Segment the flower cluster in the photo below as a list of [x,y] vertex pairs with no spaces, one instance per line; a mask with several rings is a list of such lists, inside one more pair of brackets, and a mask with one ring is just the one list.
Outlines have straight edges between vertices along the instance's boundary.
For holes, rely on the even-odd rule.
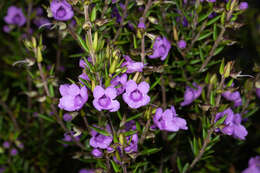
[[226,118],[223,124],[223,127],[221,127],[215,130],[216,132],[220,131],[224,134],[231,136],[232,136],[239,139],[244,140],[248,133],[245,127],[241,124],[242,120],[242,118],[240,114],[235,114],[230,107],[222,112],[217,113],[215,117],[215,122],[216,122],[221,118],[225,116],[226,116]]

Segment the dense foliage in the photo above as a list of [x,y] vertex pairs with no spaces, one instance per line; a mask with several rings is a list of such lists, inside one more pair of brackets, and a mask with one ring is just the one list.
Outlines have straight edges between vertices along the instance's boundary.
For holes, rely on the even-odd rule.
[[154,172],[166,173],[175,172],[213,173],[226,172],[260,173],[260,137],[258,112],[260,95],[259,16],[256,2],[244,2],[237,0],[48,0],[39,0],[11,1],[4,0],[0,1],[2,30],[0,37],[1,68],[0,99],[0,172],[50,173],[63,172],[95,173],[108,172],[131,172],[135,173]]

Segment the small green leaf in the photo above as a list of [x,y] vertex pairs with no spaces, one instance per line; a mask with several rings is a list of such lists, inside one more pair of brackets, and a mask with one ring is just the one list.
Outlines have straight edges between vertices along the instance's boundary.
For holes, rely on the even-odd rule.
[[106,131],[102,129],[97,128],[93,126],[91,126],[89,127],[101,134],[105,136],[113,136],[111,134]]
[[120,169],[118,165],[112,160],[110,160],[111,163],[113,168],[116,173],[120,171]]

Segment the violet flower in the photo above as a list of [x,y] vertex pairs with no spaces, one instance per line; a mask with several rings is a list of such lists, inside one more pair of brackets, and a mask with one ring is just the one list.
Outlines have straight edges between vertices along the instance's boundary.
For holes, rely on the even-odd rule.
[[139,19],[138,28],[143,29],[147,28],[146,27],[144,22],[144,18],[142,17]]
[[180,40],[180,42],[179,40],[177,44],[180,49],[182,49],[186,48],[186,44],[185,40]]
[[[93,148],[97,148],[104,149],[108,148],[112,141],[113,141],[113,137],[111,136],[105,136],[92,129],[90,133],[92,137],[91,138],[89,143]],[[106,127],[106,131],[110,133],[112,133],[110,128],[108,124]]]
[[10,148],[10,142],[6,141],[3,142],[3,147],[7,149],[8,148]]
[[103,152],[101,150],[94,148],[91,152],[92,155],[97,158],[101,158],[103,156]]
[[83,79],[87,81],[91,81],[90,80],[87,74],[83,71],[82,74],[79,75],[78,78],[80,82],[80,83],[84,85],[84,83],[79,79]]
[[70,84],[72,85],[66,84],[60,86],[59,90],[62,96],[59,101],[59,105],[58,105],[60,109],[63,109],[67,111],[76,111],[81,109],[88,99],[88,97],[87,88],[84,86],[80,88],[75,84]]
[[34,19],[33,22],[38,28],[45,27],[49,29],[51,24],[49,20],[47,18],[43,17],[38,17]]
[[256,88],[256,94],[259,99],[260,97],[260,88]]
[[239,9],[242,10],[246,10],[248,7],[248,3],[246,2],[241,2],[239,5]]
[[82,169],[78,172],[81,173],[95,173],[95,171],[93,170],[86,169]]
[[116,18],[116,22],[119,23],[121,22],[122,18],[117,7],[114,7],[112,10],[111,18],[112,16],[112,18]]
[[8,33],[12,30],[11,29],[8,25],[4,25],[3,27],[3,31],[6,33]]
[[19,27],[23,26],[26,22],[26,19],[23,13],[21,8],[17,8],[16,6],[10,6],[8,9],[7,16],[4,17],[4,21],[8,24],[18,25]]
[[201,95],[202,89],[202,87],[198,85],[194,82],[193,85],[195,88],[195,89],[191,87],[187,86],[186,85],[186,89],[184,95],[184,101],[179,105],[184,106],[185,106],[190,104]]
[[127,82],[127,74],[123,74],[123,75],[115,77],[116,78],[112,79],[111,84],[112,87],[118,87],[116,88],[117,92],[117,96],[118,95],[122,94],[125,90],[125,85]]
[[71,19],[74,15],[74,13],[71,5],[65,0],[53,0],[50,5],[50,8],[53,15],[54,19],[61,21],[66,21]]
[[118,110],[120,108],[120,104],[117,100],[113,100],[116,98],[117,94],[117,90],[113,87],[109,87],[105,89],[104,89],[100,86],[96,86],[93,92],[94,100],[93,99],[93,104],[96,109],[100,111],[105,110],[109,110],[110,112],[114,112]]
[[228,91],[227,91],[223,93],[222,94],[222,95],[226,100],[234,102],[234,106],[237,107],[242,105],[242,101],[239,91],[232,92]]
[[129,80],[126,84],[126,91],[123,95],[123,99],[131,108],[136,109],[142,106],[143,106],[147,105],[150,101],[150,97],[146,94],[149,92],[150,87],[148,83],[144,81],[142,82],[141,82],[138,86],[134,80]]
[[126,138],[127,140],[127,144],[128,146],[124,148],[125,152],[128,153],[133,153],[138,151],[138,135],[136,134],[132,134],[134,135],[128,136]]
[[156,38],[153,46],[153,54],[149,56],[148,57],[152,59],[159,58],[161,58],[162,61],[165,60],[168,54],[171,47],[171,43],[168,41],[166,37],[160,37],[160,36]]
[[12,148],[10,151],[10,155],[13,156],[17,155],[18,153],[17,149],[16,148]]
[[217,132],[220,131],[224,134],[231,136],[232,136],[239,139],[244,140],[248,133],[246,129],[243,125],[241,125],[242,118],[240,114],[234,114],[232,110],[233,109],[228,108],[222,112],[217,113],[215,118],[215,122],[226,115],[226,118],[224,122],[223,123],[224,127],[219,129],[214,130]]
[[163,113],[163,109],[162,108],[158,108],[156,111],[155,116],[154,114],[153,120],[154,124],[161,130],[175,132],[179,131],[180,129],[185,130],[187,130],[188,129],[187,124],[185,119],[178,117],[177,116],[174,106],[171,106],[171,109],[166,109]]
[[248,168],[243,171],[242,173],[260,173],[260,156],[258,156],[250,158],[249,162],[248,163]]
[[[87,64],[84,60],[85,59],[80,59],[79,64],[80,67],[84,69],[87,68],[89,68]],[[90,57],[88,57],[87,60],[90,64],[92,62],[92,58]]]
[[128,55],[124,55],[126,56],[122,56],[125,58],[126,62],[122,63],[121,67],[122,65],[122,67],[126,66],[127,68],[126,74],[127,73],[142,72],[144,67],[144,64],[141,62],[136,62],[131,59]]
[[73,117],[69,114],[67,113],[66,112],[63,116],[63,120],[67,122],[72,120]]

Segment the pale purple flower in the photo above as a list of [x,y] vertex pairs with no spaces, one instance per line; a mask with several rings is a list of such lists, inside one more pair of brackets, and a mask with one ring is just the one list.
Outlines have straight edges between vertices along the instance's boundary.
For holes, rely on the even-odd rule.
[[62,96],[59,101],[59,105],[58,105],[60,109],[63,109],[67,111],[76,111],[81,109],[88,99],[88,97],[87,88],[84,86],[80,88],[75,84],[70,84],[72,85],[66,84],[62,85],[61,85],[59,89],[60,93]]
[[[66,142],[71,142],[72,140],[72,136],[70,135],[73,135],[77,132],[71,131],[68,133],[69,132],[64,133],[64,138],[62,140]],[[74,136],[75,140],[78,141],[80,140],[80,135],[78,136]]]
[[241,125],[242,118],[240,114],[234,114],[232,110],[233,109],[228,108],[222,112],[217,113],[215,118],[215,122],[226,115],[226,118],[224,122],[223,123],[224,127],[215,130],[216,132],[220,131],[224,134],[231,136],[232,136],[239,139],[244,140],[248,133],[246,129],[243,125]]
[[180,40],[180,42],[179,40],[177,44],[180,49],[182,49],[186,48],[186,42],[184,40]]
[[96,148],[94,148],[91,152],[92,155],[97,158],[101,158],[103,156],[103,152],[100,150]]
[[67,113],[66,112],[63,116],[63,120],[67,122],[72,120],[73,117],[69,114]]
[[142,72],[144,67],[144,64],[141,62],[136,62],[131,59],[128,55],[124,55],[126,56],[122,56],[125,58],[126,62],[122,63],[122,67],[126,66],[127,68],[126,74],[127,73]]
[[3,147],[6,148],[10,148],[10,142],[8,141],[4,141],[3,143]]
[[147,28],[146,27],[144,22],[144,18],[142,17],[139,19],[138,28],[143,29]]
[[117,94],[117,90],[113,87],[109,87],[105,89],[104,89],[100,86],[96,86],[93,92],[94,99],[93,102],[94,107],[99,111],[105,110],[109,110],[110,112],[114,112],[118,110],[120,108],[120,104],[117,100],[113,100],[116,98]]
[[13,156],[17,155],[18,153],[17,149],[16,148],[12,148],[10,151],[10,155]]
[[112,10],[111,18],[112,16],[112,18],[116,18],[116,22],[119,23],[121,22],[122,18],[117,7],[114,7]]
[[171,109],[166,109],[163,113],[163,109],[162,108],[158,108],[156,111],[155,116],[154,114],[153,120],[154,124],[161,130],[175,132],[179,131],[180,129],[185,130],[186,130],[188,129],[187,125],[186,120],[177,116],[174,106],[171,106]]
[[80,80],[83,79],[87,81],[91,81],[90,80],[87,74],[83,71],[82,74],[79,75],[78,78],[79,79],[80,83],[84,85],[84,83]]
[[190,104],[201,95],[202,89],[203,88],[199,85],[197,85],[194,81],[193,86],[194,88],[187,86],[186,85],[186,89],[184,95],[184,101],[179,105],[184,106],[185,106]]
[[6,33],[8,33],[12,30],[11,29],[8,25],[4,25],[3,27],[3,31]]
[[260,88],[256,88],[256,94],[259,99],[260,97]]
[[148,57],[152,59],[159,58],[161,58],[162,61],[165,60],[168,54],[171,47],[171,43],[168,41],[166,37],[160,37],[160,36],[156,38],[153,46],[153,54],[149,56]]
[[[84,69],[87,68],[89,68],[87,64],[84,59],[80,59],[79,64],[80,67]],[[87,60],[90,64],[92,62],[92,58],[90,57],[88,57]]]
[[241,2],[239,5],[239,9],[242,10],[246,10],[248,7],[248,3],[246,2]]
[[212,3],[216,2],[216,0],[207,0],[207,1]]
[[227,91],[223,93],[222,92],[222,96],[226,99],[230,101],[234,102],[234,106],[237,107],[242,105],[242,101],[239,91],[232,92],[228,91]]
[[95,171],[91,169],[92,170],[88,169],[82,169],[78,172],[81,173],[95,173]]
[[127,143],[127,145],[124,149],[126,153],[130,153],[137,152],[138,150],[138,135],[136,134],[132,134],[134,135],[128,136],[126,137]]
[[136,109],[142,106],[143,106],[147,105],[150,101],[150,97],[146,94],[149,92],[150,87],[148,83],[144,81],[137,85],[135,81],[133,80],[129,80],[126,84],[126,91],[123,95],[123,99],[131,108]]
[[125,90],[125,85],[127,82],[127,74],[123,74],[123,75],[115,77],[116,78],[112,79],[111,83],[111,87],[115,87],[117,91],[117,95],[118,95],[122,94]]
[[125,127],[123,131],[126,132],[124,131],[136,130],[136,122],[133,120],[130,121],[124,124]]
[[[90,133],[92,137],[91,138],[89,143],[93,148],[97,148],[104,149],[108,148],[112,141],[113,141],[113,137],[111,136],[105,136],[92,129]],[[109,126],[107,124],[106,129],[106,131],[110,133],[111,133],[111,130]]]
[[260,156],[258,156],[250,158],[249,162],[248,163],[248,168],[243,171],[242,173],[260,173]]
[[23,13],[21,8],[17,8],[16,6],[10,6],[8,9],[7,16],[4,17],[4,21],[9,24],[17,25],[21,27],[22,26],[26,23],[26,19]]
[[50,8],[53,15],[54,19],[61,21],[66,21],[71,19],[74,15],[74,13],[71,5],[65,0],[53,0],[50,5]]

